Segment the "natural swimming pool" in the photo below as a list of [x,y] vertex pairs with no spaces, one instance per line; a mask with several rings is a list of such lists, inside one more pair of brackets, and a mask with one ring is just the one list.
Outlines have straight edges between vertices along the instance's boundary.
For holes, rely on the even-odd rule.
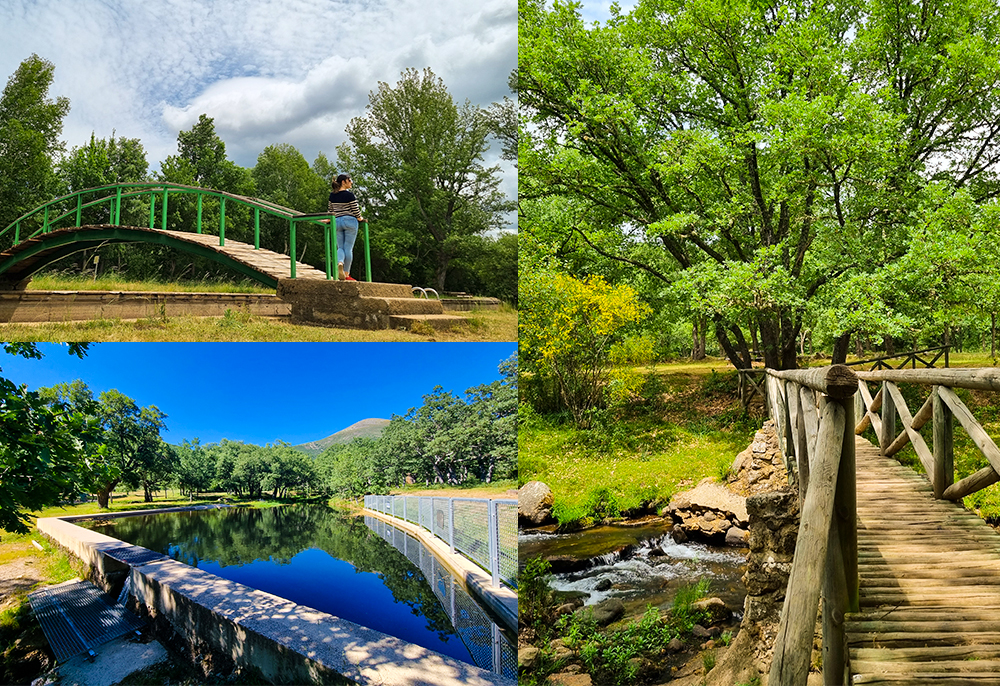
[[382,524],[340,514],[323,505],[292,505],[264,509],[242,508],[143,515],[88,523],[87,527],[118,539],[166,554],[172,558],[221,577],[354,622],[472,664],[517,678],[514,644],[464,590],[414,537]]

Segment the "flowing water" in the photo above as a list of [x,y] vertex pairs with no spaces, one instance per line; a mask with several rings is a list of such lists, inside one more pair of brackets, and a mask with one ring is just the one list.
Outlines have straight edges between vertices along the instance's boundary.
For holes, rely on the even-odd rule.
[[695,584],[704,577],[710,581],[709,594],[723,599],[739,615],[746,593],[741,578],[745,568],[745,550],[710,546],[698,543],[676,544],[670,534],[670,524],[662,521],[634,527],[602,526],[570,534],[557,534],[522,530],[519,535],[519,556],[522,566],[529,559],[540,556],[551,560],[554,572],[549,586],[569,597],[582,597],[586,605],[592,605],[612,596],[621,599],[630,615],[641,614],[647,605],[665,608],[670,606],[678,588]]

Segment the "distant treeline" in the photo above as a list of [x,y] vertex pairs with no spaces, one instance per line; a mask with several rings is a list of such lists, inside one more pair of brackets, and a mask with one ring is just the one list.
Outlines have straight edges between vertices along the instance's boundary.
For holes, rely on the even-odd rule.
[[171,485],[189,494],[223,490],[239,498],[283,498],[295,493],[304,495],[354,497],[370,493],[381,493],[407,482],[462,484],[515,478],[517,465],[517,355],[500,364],[502,379],[466,390],[464,398],[436,386],[420,406],[392,419],[378,438],[357,438],[345,445],[331,445],[316,460],[283,441],[262,446],[227,440],[205,446],[196,438],[171,447],[160,437],[167,416],[155,406],[141,407],[114,388],[97,396],[80,380],[38,391],[43,401],[78,413],[87,419],[87,428],[78,435],[84,453],[92,455],[89,467],[100,506],[107,507],[112,492],[119,487],[144,489],[145,499],[151,502],[153,493]]

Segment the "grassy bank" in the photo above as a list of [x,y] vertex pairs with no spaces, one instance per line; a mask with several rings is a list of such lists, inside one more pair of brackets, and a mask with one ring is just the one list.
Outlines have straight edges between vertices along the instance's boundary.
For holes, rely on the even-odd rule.
[[546,482],[554,494],[554,515],[563,527],[586,525],[604,519],[620,517],[651,505],[665,505],[673,494],[707,476],[719,476],[728,469],[736,455],[746,447],[762,419],[742,414],[736,396],[736,376],[724,361],[712,360],[703,363],[659,365],[651,370],[643,396],[631,407],[613,412],[600,412],[591,430],[578,430],[565,415],[538,415],[522,402],[519,417],[519,484],[535,480]]
[[99,319],[82,322],[55,322],[35,324],[0,324],[0,338],[5,341],[72,342],[231,341],[359,342],[400,342],[453,341],[457,342],[508,341],[517,339],[517,310],[506,306],[499,310],[477,310],[453,313],[466,319],[469,326],[446,331],[437,331],[429,327],[418,327],[411,331],[397,330],[366,330],[298,325],[237,310],[228,310],[224,317],[155,317],[137,320]]

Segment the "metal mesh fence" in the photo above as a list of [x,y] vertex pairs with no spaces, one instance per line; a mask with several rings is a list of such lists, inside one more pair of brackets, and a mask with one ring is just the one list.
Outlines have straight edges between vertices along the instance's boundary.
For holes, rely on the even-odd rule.
[[[451,526],[454,521],[454,548],[511,588],[516,588],[518,567],[517,538],[517,501],[457,498],[403,496],[365,496],[365,507],[417,525],[429,531],[446,543],[452,544]],[[491,533],[495,540],[491,545]]]
[[449,498],[432,498],[433,508],[432,532],[441,539],[446,542],[450,542],[450,523]]
[[420,525],[419,516],[419,506],[420,498],[415,496],[406,496],[406,507],[405,512],[406,516],[406,520],[414,524]]
[[475,665],[513,680],[517,678],[516,648],[512,642],[468,593],[460,580],[456,579],[442,563],[415,538],[375,517],[366,517],[365,522],[368,527],[403,553],[422,572],[470,655]]
[[513,588],[517,588],[518,560],[517,537],[517,501],[494,501],[498,534],[499,577],[507,584]]
[[433,505],[430,498],[420,498],[420,522],[418,523],[423,529],[431,530],[431,524],[433,517]]
[[455,548],[467,557],[487,570],[491,570],[490,559],[489,530],[489,501],[480,499],[461,499],[453,498],[455,527],[454,538]]

